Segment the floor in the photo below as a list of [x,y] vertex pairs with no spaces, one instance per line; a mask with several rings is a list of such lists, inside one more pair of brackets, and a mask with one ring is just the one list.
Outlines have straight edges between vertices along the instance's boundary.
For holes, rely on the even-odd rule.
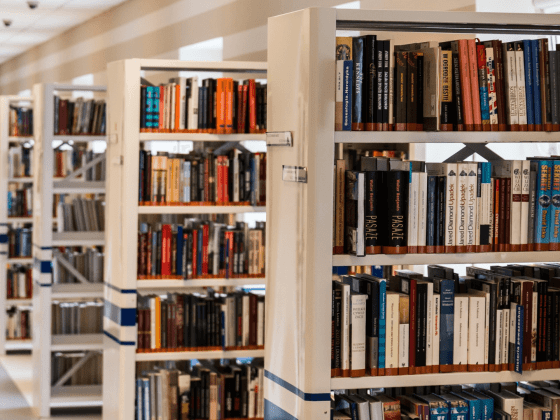
[[31,354],[11,354],[4,356],[0,356],[0,420],[45,420],[49,419],[56,420],[101,420],[101,415],[97,413],[93,414],[86,412],[66,411],[52,412],[52,417],[40,419],[33,415],[31,408],[32,402],[32,381],[33,375],[31,358]]

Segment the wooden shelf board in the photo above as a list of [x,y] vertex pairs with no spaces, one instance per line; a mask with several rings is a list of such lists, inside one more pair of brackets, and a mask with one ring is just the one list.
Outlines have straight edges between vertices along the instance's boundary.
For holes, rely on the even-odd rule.
[[219,214],[242,213],[266,212],[266,206],[211,206],[213,205],[205,206],[176,206],[170,205],[168,206],[138,206],[138,214]]
[[197,133],[139,133],[139,137],[140,141],[204,141],[208,142],[253,141],[266,141],[266,134],[219,134]]
[[103,334],[69,334],[67,335],[52,335],[51,351],[71,351],[94,350],[103,350]]
[[331,389],[335,390],[340,389],[351,389],[403,387],[438,385],[468,384],[475,383],[489,383],[546,380],[557,380],[560,376],[560,369],[545,369],[547,370],[525,371],[522,375],[512,371],[496,372],[488,372],[442,373],[415,375],[365,377],[353,378],[331,378]]
[[554,262],[560,261],[560,251],[535,251],[533,252],[499,252],[477,253],[458,253],[436,254],[384,254],[368,255],[364,257],[358,257],[351,255],[332,255],[333,266],[352,266],[385,265],[415,265],[438,264],[510,263]]
[[102,385],[79,385],[73,386],[51,387],[51,399],[50,406],[53,408],[76,407],[102,406]]
[[8,217],[7,219],[7,223],[33,223],[33,218],[31,217]]
[[9,142],[19,142],[23,143],[31,140],[35,140],[33,136],[10,136],[8,139]]
[[31,351],[33,347],[32,343],[32,339],[7,339],[5,345],[5,349],[8,351]]
[[137,290],[143,292],[160,291],[164,290],[190,288],[215,287],[227,286],[232,287],[238,287],[246,285],[255,285],[266,284],[266,278],[242,278],[228,279],[223,278],[219,279],[205,279],[183,280],[169,280],[165,279],[159,280],[137,280]]
[[496,131],[492,132],[448,132],[442,131],[438,132],[418,131],[336,131],[334,135],[334,143],[367,144],[382,143],[386,144],[393,143],[502,143],[533,142],[556,142],[559,136],[558,132],[512,132],[504,131],[500,132]]
[[136,361],[148,361],[171,360],[177,360],[210,359],[222,359],[245,358],[251,358],[264,357],[264,350],[234,350],[230,351],[204,351],[182,352],[165,352],[143,353],[136,353]]

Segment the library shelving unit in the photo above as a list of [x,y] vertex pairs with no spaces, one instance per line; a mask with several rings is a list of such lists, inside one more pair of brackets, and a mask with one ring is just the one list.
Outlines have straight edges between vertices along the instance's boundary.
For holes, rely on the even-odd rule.
[[[293,147],[269,147],[267,159],[267,189],[274,194],[267,194],[267,275],[269,280],[267,292],[265,359],[265,417],[270,420],[330,419],[331,391],[341,389],[373,388],[551,379],[560,379],[559,369],[526,372],[521,375],[511,372],[460,373],[350,378],[330,378],[331,342],[332,267],[351,265],[389,265],[491,263],[560,261],[560,252],[542,252],[401,255],[372,255],[361,258],[332,254],[333,226],[333,165],[337,144],[462,143],[473,146],[493,142],[556,142],[560,136],[556,133],[534,132],[515,133],[507,132],[335,132],[335,53],[337,29],[377,33],[381,38],[386,31],[395,33],[428,32],[414,41],[430,40],[433,33],[448,34],[449,39],[457,39],[457,34],[557,35],[560,31],[559,16],[545,15],[367,10],[350,10],[314,8],[270,18],[268,24],[268,131],[291,131],[293,138]],[[300,167],[287,173],[287,179],[283,180],[283,166]]]
[[105,336],[103,370],[104,381],[103,396],[103,418],[114,420],[134,420],[135,398],[136,362],[151,361],[155,362],[202,359],[227,359],[264,357],[264,350],[205,351],[137,353],[137,327],[136,320],[137,298],[138,294],[159,294],[195,291],[207,287],[235,287],[266,284],[266,278],[236,278],[180,280],[137,280],[137,244],[139,215],[152,215],[225,214],[257,212],[265,212],[265,207],[239,206],[138,206],[139,156],[142,142],[174,141],[179,142],[191,141],[200,146],[207,142],[221,143],[247,141],[265,141],[265,134],[233,134],[221,135],[202,133],[140,133],[140,79],[143,71],[167,72],[222,73],[228,77],[265,79],[267,70],[266,63],[252,62],[199,62],[172,60],[131,59],[108,63],[108,90],[109,104],[108,124],[107,173],[108,179],[106,199],[107,241],[106,253],[109,263],[105,265],[105,295],[104,332]]
[[24,96],[4,95],[0,97],[0,194],[3,199],[3,203],[0,207],[0,309],[0,355],[5,355],[7,350],[31,350],[31,339],[7,339],[6,332],[8,317],[6,312],[9,307],[16,306],[31,307],[31,299],[7,299],[7,271],[8,265],[17,264],[32,265],[32,258],[24,258],[10,259],[8,255],[8,239],[7,234],[10,226],[26,224],[32,224],[32,217],[8,217],[7,195],[10,184],[32,183],[32,179],[27,177],[9,179],[9,150],[10,144],[20,144],[32,142],[34,137],[24,136],[10,136],[10,122],[9,117],[10,105],[23,104],[28,107],[33,108],[33,98]]
[[[35,101],[34,116],[34,132],[33,223],[36,228],[33,235],[33,279],[35,288],[33,298],[33,372],[41,372],[33,382],[33,410],[40,417],[49,417],[51,408],[82,407],[93,407],[102,405],[102,394],[101,385],[63,385],[66,381],[87,362],[91,356],[103,350],[103,334],[52,335],[52,300],[80,301],[84,299],[103,298],[103,284],[90,282],[75,269],[71,274],[78,279],[79,283],[59,284],[54,283],[54,274],[60,265],[69,269],[67,260],[55,251],[57,247],[90,246],[105,246],[104,232],[54,232],[53,199],[54,194],[95,194],[104,192],[104,181],[85,181],[81,175],[105,157],[96,158],[64,178],[54,177],[54,154],[53,142],[58,141],[71,144],[106,140],[106,136],[88,135],[54,135],[54,94],[69,96],[74,92],[93,92],[103,95],[106,90],[105,86],[52,84],[37,84],[32,88]],[[51,354],[60,351],[80,352],[85,355],[53,385],[51,381]]]

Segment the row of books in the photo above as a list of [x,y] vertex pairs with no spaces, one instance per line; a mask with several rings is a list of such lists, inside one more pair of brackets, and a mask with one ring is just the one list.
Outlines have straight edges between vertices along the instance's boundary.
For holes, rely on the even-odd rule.
[[253,293],[238,292],[226,295],[212,294],[205,295],[191,294],[171,294],[163,298],[159,296],[141,296],[138,300],[138,352],[173,351],[230,350],[264,348],[264,297]]
[[9,227],[8,232],[8,258],[27,258],[31,257],[32,239],[32,227]]
[[148,151],[140,151],[139,198],[140,205],[184,205],[188,204],[223,205],[241,204],[252,205],[265,205],[266,199],[266,153],[244,153],[237,149],[233,149],[225,155],[214,155],[211,148],[202,153],[192,153],[185,155],[171,155],[166,152],[159,152],[154,156]]
[[333,253],[350,253],[360,256],[368,254],[380,254],[527,251],[560,250],[560,200],[560,160],[542,158],[508,161],[443,163],[426,163],[422,161],[402,161],[362,155],[357,170],[345,171],[346,160],[337,160],[335,167],[335,230]]
[[106,105],[105,100],[84,100],[84,98],[78,98],[74,100],[68,99],[64,99],[54,96],[54,135],[104,135],[106,130]]
[[[91,283],[103,283],[104,253],[100,247],[95,248],[85,248],[81,250],[77,248],[74,250],[67,248],[58,258],[63,258],[74,268],[87,279]],[[74,274],[61,265],[58,265],[53,275],[54,283],[58,284],[73,283],[81,283]]]
[[31,319],[31,310],[18,307],[12,307],[7,310],[6,338],[9,340],[30,339],[32,330]]
[[17,188],[16,184],[8,184],[8,191],[7,203],[8,211],[8,217],[32,217],[33,199],[32,187],[31,184],[26,184],[21,188]]
[[9,118],[9,136],[13,137],[24,136],[33,136],[33,109],[26,107],[18,107],[10,105]]
[[558,51],[550,51],[548,38],[504,43],[498,40],[478,42],[474,39],[464,39],[447,42],[425,42],[403,45],[394,45],[389,40],[377,40],[375,34],[357,37],[337,37],[336,58],[337,62],[335,130],[339,130],[458,131],[556,131],[560,130]]
[[[75,146],[71,149],[55,150],[53,174],[54,177],[65,177],[71,173],[81,168],[94,159],[102,155],[102,154],[93,152],[92,150],[87,150],[83,147],[79,146]],[[78,176],[77,179],[88,181],[105,181],[106,167],[105,158],[102,161],[85,171],[85,176]]]
[[32,177],[33,175],[32,165],[33,159],[33,147],[29,147],[28,145],[15,145],[8,148],[8,178],[10,179],[22,177]]
[[65,202],[59,202],[58,206],[57,215],[58,219],[57,226],[59,232],[88,231],[103,231],[105,226],[105,199],[96,199],[74,198],[71,203]]
[[439,372],[493,371],[512,370],[517,371],[554,368],[560,367],[560,326],[558,313],[560,306],[560,265],[555,264],[494,266],[489,270],[467,266],[467,276],[459,276],[450,268],[439,266],[428,266],[428,276],[406,270],[398,270],[389,282],[381,278],[364,274],[344,276],[333,281],[333,291],[331,372],[333,376],[394,375],[419,374]]
[[28,299],[32,298],[33,285],[32,274],[32,267],[18,264],[12,264],[7,269],[7,296],[6,294],[7,299]]
[[[72,375],[62,384],[62,386],[89,385],[101,385],[103,368],[102,354],[99,352],[88,352],[89,356],[88,360]],[[54,352],[51,357],[51,367],[52,385],[56,384],[69,370],[82,360],[86,353],[82,352]]]
[[255,276],[264,276],[265,254],[265,222],[257,222],[256,228],[249,228],[247,223],[238,222],[233,226],[197,219],[185,219],[184,225],[141,223],[138,238],[138,279],[174,278],[183,279],[210,278],[214,277],[229,278]]
[[521,418],[531,420],[549,420],[557,417],[560,401],[560,391],[557,381],[503,383],[468,385],[436,386],[379,390],[358,390],[354,392],[335,393],[331,405],[331,420],[426,420],[447,419],[460,420],[464,419],[499,420],[513,420]]
[[266,132],[266,122],[267,86],[252,79],[241,81],[235,81],[231,78],[203,79],[200,87],[198,76],[188,78],[180,77],[171,79],[169,83],[158,86],[141,85],[141,99],[140,128],[142,132],[206,132],[218,134],[249,133],[253,134]]
[[57,335],[98,334],[102,333],[103,313],[104,304],[103,300],[91,300],[93,301],[66,302],[52,301],[52,334]]
[[262,419],[264,415],[264,369],[262,360],[254,360],[249,364],[221,364],[211,360],[208,364],[195,366],[187,372],[178,369],[174,367],[165,369],[160,367],[143,371],[136,381],[136,419],[141,420],[149,420],[153,418],[170,419]]

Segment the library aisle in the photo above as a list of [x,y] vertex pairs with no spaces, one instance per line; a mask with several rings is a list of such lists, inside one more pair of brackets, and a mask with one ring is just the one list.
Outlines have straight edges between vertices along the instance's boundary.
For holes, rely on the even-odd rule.
[[52,417],[42,418],[33,415],[31,407],[32,403],[32,382],[33,378],[32,365],[32,356],[29,354],[12,354],[0,356],[0,420],[44,420],[48,419],[65,420],[101,420],[101,415],[97,413],[95,415],[83,410],[77,411],[61,411],[52,413]]

